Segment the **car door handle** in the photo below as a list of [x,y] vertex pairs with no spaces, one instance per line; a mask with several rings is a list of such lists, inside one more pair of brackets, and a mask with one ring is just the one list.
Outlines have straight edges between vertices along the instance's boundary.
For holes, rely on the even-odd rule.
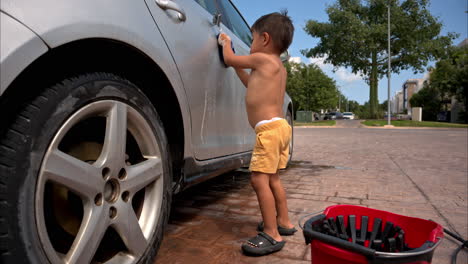
[[222,15],[220,13],[216,13],[213,17],[213,21],[212,21],[214,25],[218,26],[219,29],[220,27],[221,19]]
[[181,21],[185,21],[186,19],[186,15],[184,10],[176,3],[172,1],[166,0],[155,0],[156,4],[161,8],[165,10],[169,9],[172,10],[176,11],[178,14],[178,19]]

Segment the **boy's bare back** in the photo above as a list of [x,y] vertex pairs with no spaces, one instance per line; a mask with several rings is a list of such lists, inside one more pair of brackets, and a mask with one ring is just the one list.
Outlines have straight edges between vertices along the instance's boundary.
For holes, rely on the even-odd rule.
[[[255,127],[260,121],[269,120],[273,118],[283,118],[282,108],[285,94],[287,74],[280,57],[281,52],[286,51],[292,40],[294,28],[291,21],[286,14],[273,13],[264,16],[257,20],[252,27],[252,41],[250,49],[250,55],[242,55],[238,56],[234,54],[231,48],[231,40],[229,36],[225,34],[220,34],[218,41],[223,47],[224,60],[226,64],[235,68],[236,72],[243,83],[247,87],[246,100],[246,105],[249,122],[252,127]],[[242,69],[251,69],[250,74]]]
[[247,86],[246,103],[247,112],[250,125],[253,127],[259,122],[263,120],[268,120],[277,117],[283,117],[282,109],[284,98],[287,75],[286,71],[281,61],[278,56],[262,53],[259,57],[265,62],[258,65],[261,65],[251,71]]

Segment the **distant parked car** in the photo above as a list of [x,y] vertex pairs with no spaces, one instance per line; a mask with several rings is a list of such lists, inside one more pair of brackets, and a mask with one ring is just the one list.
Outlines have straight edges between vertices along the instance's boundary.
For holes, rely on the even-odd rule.
[[[391,120],[399,120],[399,119],[396,115],[392,115],[391,118]],[[386,113],[384,116],[384,120],[388,120],[388,116]]]
[[442,111],[437,114],[437,121],[440,122],[450,122],[450,111]]
[[351,112],[344,112],[343,115],[343,119],[348,119],[352,120],[355,119],[355,115]]
[[324,120],[332,120],[343,119],[343,114],[340,112],[329,112],[328,114],[327,112],[324,118]]

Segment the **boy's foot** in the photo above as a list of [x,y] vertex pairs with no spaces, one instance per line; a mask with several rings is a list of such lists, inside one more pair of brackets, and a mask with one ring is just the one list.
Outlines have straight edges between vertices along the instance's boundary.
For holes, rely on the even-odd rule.
[[[297,232],[297,229],[293,228],[295,227],[289,228],[282,227],[278,225],[278,230],[279,234],[283,236],[287,236],[294,235],[295,232]],[[257,229],[259,231],[263,231],[264,229],[264,223],[263,221],[258,224]]]
[[258,256],[262,256],[281,250],[284,246],[286,242],[284,241],[277,241],[267,234],[261,231],[257,236],[250,239],[244,244],[242,246],[243,253],[247,255]]

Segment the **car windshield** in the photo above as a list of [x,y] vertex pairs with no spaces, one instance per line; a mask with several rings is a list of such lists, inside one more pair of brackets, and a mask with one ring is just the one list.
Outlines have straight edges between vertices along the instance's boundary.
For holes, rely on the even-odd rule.
[[352,115],[352,113],[350,112],[347,112],[343,113],[343,115]]

